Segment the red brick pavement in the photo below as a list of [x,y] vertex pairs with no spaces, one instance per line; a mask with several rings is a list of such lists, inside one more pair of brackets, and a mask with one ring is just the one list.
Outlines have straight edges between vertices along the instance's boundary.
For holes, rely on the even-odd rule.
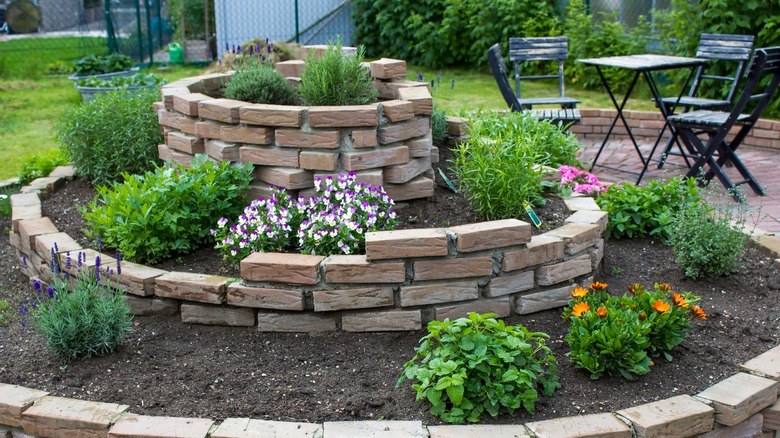
[[[738,155],[748,169],[765,189],[766,196],[758,196],[747,186],[741,187],[741,192],[747,196],[750,216],[747,223],[751,226],[755,223],[759,231],[780,234],[780,153],[764,149],[742,147],[738,151]],[[631,142],[627,138],[610,140],[599,158],[598,164],[636,172],[641,171],[642,164]],[[641,183],[641,185],[652,179],[668,178],[685,174],[687,170],[683,157],[670,156],[666,165],[660,171],[652,162]],[[638,176],[597,166],[593,171],[602,181],[615,183],[624,181],[635,182]],[[589,167],[599,148],[602,140],[582,139],[581,141],[585,147],[580,153],[580,160]],[[640,148],[645,156],[650,152],[652,145],[649,140],[640,140]],[[726,167],[726,174],[733,180],[742,179],[733,168]],[[719,193],[726,195],[719,181],[715,180],[709,185]],[[657,150],[654,159],[661,155]]]

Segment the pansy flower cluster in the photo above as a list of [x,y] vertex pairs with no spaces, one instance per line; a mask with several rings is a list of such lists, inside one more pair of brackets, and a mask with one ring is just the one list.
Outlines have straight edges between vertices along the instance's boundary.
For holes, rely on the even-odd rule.
[[211,231],[224,258],[236,264],[253,252],[276,252],[294,249],[306,254],[330,255],[335,254],[353,254],[361,251],[365,245],[365,234],[370,231],[393,229],[395,225],[394,201],[380,188],[374,188],[364,183],[359,183],[354,173],[315,179],[316,196],[299,198],[294,202],[284,188],[272,187],[272,196],[268,199],[261,198],[252,202],[234,224],[230,225],[228,218],[221,218],[217,224],[217,228]]
[[604,283],[594,282],[589,288],[577,287],[571,293],[572,297],[563,313],[563,318],[571,323],[567,340],[571,350],[568,355],[576,366],[587,369],[593,379],[605,374],[622,375],[628,379],[649,372],[653,357],[664,356],[668,361],[672,361],[671,350],[685,340],[686,330],[690,328],[692,319],[707,320],[703,309],[695,304],[701,298],[690,293],[673,291],[671,286],[665,283],[656,283],[651,291],[639,284],[628,285],[628,293],[620,297],[611,295]]
[[606,190],[606,187],[600,182],[596,176],[584,170],[579,169],[572,166],[564,165],[558,168],[561,174],[560,188],[566,197],[573,192],[588,195],[598,195]]

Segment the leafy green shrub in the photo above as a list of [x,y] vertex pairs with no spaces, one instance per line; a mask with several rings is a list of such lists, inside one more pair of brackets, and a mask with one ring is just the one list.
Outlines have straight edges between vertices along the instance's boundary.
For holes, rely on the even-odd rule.
[[82,212],[89,228],[85,233],[88,237],[100,237],[106,246],[118,250],[129,260],[144,263],[154,263],[174,255],[192,251],[210,239],[210,227],[215,217],[239,215],[245,200],[244,195],[251,179],[252,165],[231,166],[229,162],[213,163],[204,155],[197,155],[188,169],[180,165],[160,167],[143,175],[123,174],[124,183],[114,183],[110,186],[99,186],[97,190],[99,194]]
[[282,75],[269,65],[255,63],[246,68],[238,69],[226,86],[224,92],[226,98],[255,103],[287,105],[291,105],[297,103],[297,91]]
[[[19,311],[24,315],[29,312],[32,318],[34,326],[47,340],[48,347],[55,355],[67,358],[86,358],[103,355],[113,352],[131,329],[132,315],[129,307],[124,300],[124,291],[114,288],[105,279],[101,280],[101,270],[99,256],[93,273],[83,272],[69,282],[59,277],[44,291],[41,283],[35,280],[33,285],[38,295],[34,302],[26,302]],[[54,272],[59,272],[58,267],[53,264]],[[83,261],[79,254],[79,265]]]
[[159,86],[165,84],[167,81],[163,78],[153,73],[147,74],[137,73],[130,76],[119,76],[106,79],[90,78],[83,79],[76,81],[76,84],[81,87],[99,87],[103,88],[110,87],[122,87]]
[[129,56],[118,53],[104,55],[88,55],[74,62],[74,76],[85,76],[102,74],[118,72],[128,70],[133,67],[133,60]]
[[469,133],[471,137],[453,148],[453,164],[460,185],[471,205],[483,218],[490,220],[516,217],[524,211],[523,204],[527,202],[536,205],[543,205],[544,201],[540,166],[558,167],[565,164],[579,165],[575,154],[580,145],[574,135],[547,121],[541,121],[530,113],[513,113],[505,114],[481,113],[471,118]]
[[305,105],[312,106],[331,106],[368,104],[376,101],[378,93],[377,89],[373,87],[371,77],[367,68],[362,65],[364,54],[364,47],[359,47],[356,55],[343,55],[340,39],[337,39],[335,43],[330,43],[325,53],[318,60],[312,52],[307,59],[301,75],[301,83],[299,91]]
[[99,95],[93,99],[65,112],[56,125],[56,137],[64,147],[78,174],[95,184],[105,184],[119,180],[122,173],[139,174],[151,169],[159,161],[157,148],[163,141],[156,114],[151,104],[159,99],[159,89],[138,90],[140,91],[119,90]]
[[608,213],[609,219],[607,230],[607,236],[613,238],[638,238],[650,236],[655,236],[665,241],[668,240],[670,228],[674,215],[686,205],[697,202],[700,198],[695,180],[691,178],[684,180],[677,178],[671,178],[665,182],[657,180],[652,181],[645,187],[636,186],[630,183],[625,183],[612,185],[595,200],[600,208]]
[[495,314],[484,314],[470,313],[467,318],[430,322],[427,327],[429,333],[421,339],[416,355],[404,365],[404,371],[398,381],[396,388],[409,378],[413,383],[413,389],[417,392],[416,401],[428,400],[431,404],[431,413],[450,423],[478,422],[485,411],[495,418],[503,407],[511,413],[521,407],[532,414],[540,392],[549,397],[560,387],[557,374],[557,362],[549,348],[544,344],[549,335],[538,332],[529,332],[523,325],[506,326],[503,321],[494,319]]
[[65,165],[68,162],[67,155],[62,149],[57,148],[40,153],[31,155],[25,158],[21,164],[21,168],[18,176],[20,184],[26,184],[35,179],[48,176],[57,166]]
[[651,356],[663,355],[668,361],[673,360],[670,351],[676,346],[683,342],[686,336],[685,331],[691,327],[690,319],[706,319],[705,311],[693,304],[701,298],[686,292],[682,294],[672,291],[670,285],[656,283],[652,292],[637,284],[629,287],[630,294],[619,297],[609,295],[606,284],[595,282],[587,289],[579,287],[572,290],[572,298],[563,313],[563,318],[570,322],[569,332],[565,339],[571,349],[567,355],[577,367],[589,370],[592,379],[597,379],[604,375],[620,375],[629,380],[649,372],[652,364]]
[[448,129],[447,122],[446,118],[447,116],[446,112],[434,104],[431,122],[433,144],[440,144],[446,137],[448,133]]
[[670,241],[676,257],[676,264],[682,268],[685,275],[692,278],[709,277],[718,277],[731,274],[740,268],[740,259],[744,253],[747,236],[741,231],[746,223],[747,207],[742,204],[727,203],[713,204],[705,199],[700,202],[693,202],[683,207],[673,218],[670,228]]

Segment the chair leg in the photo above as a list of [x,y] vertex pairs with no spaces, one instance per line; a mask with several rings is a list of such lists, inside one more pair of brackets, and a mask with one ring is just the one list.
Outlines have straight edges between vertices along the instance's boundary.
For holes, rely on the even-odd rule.
[[[730,144],[724,141],[719,148],[719,153],[720,155],[714,164],[719,170],[724,166],[732,165],[739,173],[742,176],[743,180],[733,184],[736,186],[747,183],[754,193],[760,196],[765,196],[766,193],[755,178],[746,167],[736,153],[732,143]],[[711,169],[705,176],[705,178],[710,179],[713,177]]]

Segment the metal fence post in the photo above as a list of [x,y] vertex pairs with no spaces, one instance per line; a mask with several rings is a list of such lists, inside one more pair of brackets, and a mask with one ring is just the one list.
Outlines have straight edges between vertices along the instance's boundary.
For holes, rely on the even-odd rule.
[[299,15],[298,0],[295,0],[294,4],[295,22],[295,39],[296,43],[300,43],[299,22]]
[[135,0],[136,12],[137,39],[139,58],[139,62],[143,62],[144,56],[143,44],[142,39],[142,33],[140,5],[140,0]]
[[106,23],[107,42],[108,48],[108,53],[113,53],[117,51],[117,48],[111,16],[111,7],[110,0],[104,0],[104,15]]
[[145,4],[144,4],[146,15],[147,40],[150,54],[149,65],[153,64],[153,53],[154,49],[153,42],[152,30],[151,21],[151,14],[150,9],[148,6],[147,0],[144,0]]

